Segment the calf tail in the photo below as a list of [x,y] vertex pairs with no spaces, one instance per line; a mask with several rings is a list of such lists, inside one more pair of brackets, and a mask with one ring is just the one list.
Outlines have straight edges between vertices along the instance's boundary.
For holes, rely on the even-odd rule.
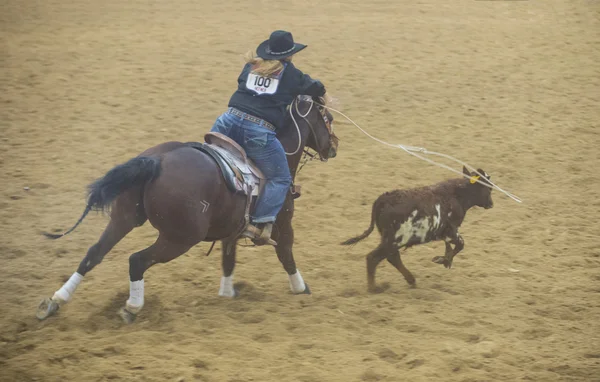
[[379,212],[379,202],[380,201],[376,200],[373,205],[370,225],[367,230],[360,235],[349,239],[341,243],[341,245],[353,245],[366,238],[371,234],[374,229],[377,216]]

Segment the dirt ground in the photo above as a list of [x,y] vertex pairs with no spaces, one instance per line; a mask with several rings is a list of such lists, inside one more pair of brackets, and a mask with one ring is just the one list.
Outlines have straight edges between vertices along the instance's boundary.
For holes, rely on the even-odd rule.
[[[600,206],[600,129],[600,3],[590,0],[506,1],[318,1],[274,2],[178,1],[4,0],[0,6],[2,37],[0,164],[0,365],[1,381],[501,381],[600,381],[600,241],[598,237]],[[462,229],[466,245],[450,271],[429,260],[443,253],[443,243],[415,247],[402,257],[417,279],[417,288],[411,290],[398,272],[385,262],[378,269],[378,282],[390,285],[382,294],[367,294],[364,255],[376,246],[378,234],[350,249],[337,244],[367,228],[373,199],[386,190],[427,184],[453,177],[452,173],[370,140],[337,115],[335,125],[341,140],[338,157],[326,163],[311,162],[297,177],[305,193],[297,202],[295,258],[314,295],[291,296],[286,275],[271,248],[240,248],[235,278],[243,287],[237,300],[219,298],[220,250],[205,258],[206,243],[168,264],[155,266],[146,273],[146,307],[132,326],[122,324],[116,314],[128,295],[128,255],[152,244],[156,231],[148,224],[129,235],[85,278],[70,304],[49,320],[39,323],[34,315],[41,298],[51,296],[74,271],[107,222],[107,216],[92,214],[73,234],[54,242],[41,237],[40,231],[69,228],[84,209],[85,186],[117,164],[164,140],[199,141],[225,107],[242,64],[242,55],[280,27],[292,31],[296,39],[310,46],[294,60],[301,69],[324,81],[337,106],[372,134],[389,142],[421,146],[455,156],[490,173],[493,180],[525,201],[521,205],[494,191],[495,208],[470,210]]]

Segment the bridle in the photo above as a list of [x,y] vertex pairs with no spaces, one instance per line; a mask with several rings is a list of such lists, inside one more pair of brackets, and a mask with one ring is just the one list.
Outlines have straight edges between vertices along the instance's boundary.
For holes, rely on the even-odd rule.
[[[322,157],[321,152],[323,151],[320,143],[317,137],[315,129],[311,122],[307,118],[316,102],[310,96],[299,96],[294,101],[289,109],[290,115],[296,127],[298,135],[298,145],[296,149],[293,153],[286,153],[286,155],[291,156],[296,155],[302,147],[302,140],[299,126],[294,116],[293,109],[294,107],[297,114],[306,121],[315,140],[315,144],[317,145],[317,150],[316,154],[311,154],[306,147],[304,150],[305,158],[304,162],[298,171],[309,161],[317,158],[321,161],[325,162],[329,159]],[[335,136],[332,123],[328,117],[325,108],[317,107],[322,117],[329,134],[330,145],[332,145],[335,138]],[[304,101],[309,102],[310,105],[306,113],[302,114],[299,109],[299,101]]]

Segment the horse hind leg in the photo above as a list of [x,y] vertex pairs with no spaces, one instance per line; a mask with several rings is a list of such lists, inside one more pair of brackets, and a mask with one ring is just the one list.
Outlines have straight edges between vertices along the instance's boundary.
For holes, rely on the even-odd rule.
[[[97,243],[96,243],[89,248],[86,255],[80,264],[77,270],[60,289],[55,292],[52,298],[46,298],[40,303],[36,317],[41,320],[43,320],[56,313],[61,306],[69,302],[78,286],[86,274],[102,261],[105,255],[122,239],[137,226],[141,226],[146,220],[146,216],[136,203],[129,198],[130,195],[123,194],[116,202],[111,214],[111,219]],[[137,213],[130,213],[136,209]]]
[[130,276],[130,296],[126,303],[125,307],[121,308],[118,313],[125,323],[129,324],[133,322],[144,305],[144,273],[153,265],[157,263],[166,263],[174,259],[187,252],[193,245],[168,239],[159,234],[157,241],[149,247],[139,252],[132,254],[129,259],[130,266],[129,270]]

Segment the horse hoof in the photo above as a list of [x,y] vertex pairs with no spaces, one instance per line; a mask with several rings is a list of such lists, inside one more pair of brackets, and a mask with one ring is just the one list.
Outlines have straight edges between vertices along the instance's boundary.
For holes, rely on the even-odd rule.
[[38,307],[38,312],[37,310],[36,317],[40,320],[44,320],[54,314],[59,310],[60,305],[55,301],[50,298],[46,298],[42,300]]
[[219,291],[218,296],[232,299],[236,298],[240,296],[238,289],[234,288],[233,289],[233,294],[230,295],[230,294]]
[[311,295],[312,294],[308,284],[306,282],[305,284],[305,288],[303,292],[302,292],[298,294],[302,294]]
[[122,319],[124,323],[128,324],[132,324],[135,320],[137,316],[137,315],[129,311],[125,308],[121,308],[118,313],[118,314]]

